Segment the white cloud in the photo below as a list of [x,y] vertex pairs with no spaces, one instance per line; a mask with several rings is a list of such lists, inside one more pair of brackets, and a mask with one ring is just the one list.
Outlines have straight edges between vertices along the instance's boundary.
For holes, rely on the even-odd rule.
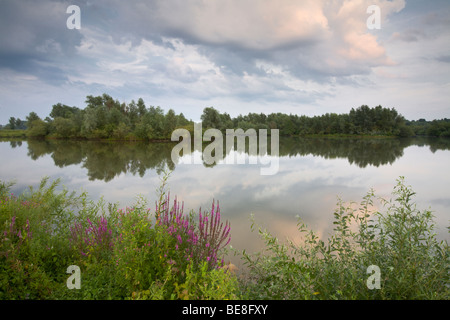
[[[118,99],[128,101],[142,97],[147,103],[160,105],[164,108],[177,107],[191,118],[197,118],[205,106],[213,106],[231,114],[277,111],[309,115],[330,112],[348,112],[349,108],[365,104],[418,110],[417,104],[432,100],[437,116],[445,114],[449,65],[443,58],[447,53],[448,34],[443,27],[449,23],[440,10],[443,5],[430,6],[422,13],[421,6],[400,0],[309,1],[277,0],[217,1],[187,0],[145,1],[135,0],[127,2],[99,0],[91,3],[80,3],[82,23],[80,30],[68,30],[65,26],[67,2],[44,1],[40,7],[29,1],[23,3],[2,1],[4,33],[0,38],[2,58],[0,66],[4,71],[0,80],[4,85],[0,109],[11,108],[6,117],[15,116],[12,106],[27,104],[47,110],[63,96],[67,104],[82,107],[85,95],[107,93]],[[382,30],[367,30],[367,7],[373,4],[380,6]],[[29,98],[15,101],[7,92],[25,92]],[[415,99],[411,99],[410,84],[415,88],[422,84],[425,89],[414,92]],[[8,17],[8,12],[17,15],[15,21]],[[18,83],[19,76],[26,80]]]

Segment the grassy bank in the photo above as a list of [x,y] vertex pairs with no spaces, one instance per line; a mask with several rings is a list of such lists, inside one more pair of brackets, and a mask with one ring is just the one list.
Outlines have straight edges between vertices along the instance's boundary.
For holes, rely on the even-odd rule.
[[12,138],[26,138],[27,136],[27,130],[13,130],[4,129],[0,130],[0,138],[7,138],[5,139]]
[[[41,136],[35,136],[27,130],[14,130],[2,129],[0,132],[0,138],[8,139],[9,138],[22,138],[24,139],[29,138],[40,139],[59,140],[104,141],[131,141],[160,142],[171,142],[170,137],[157,139],[152,139],[139,137],[134,134],[130,133],[120,136],[109,136],[105,134],[97,135],[93,134],[86,136],[75,136],[65,137],[55,133]],[[299,134],[297,135],[281,135],[281,137],[302,138],[315,138],[338,139],[352,138],[363,139],[393,139],[399,137],[394,135],[370,134]],[[193,128],[187,126],[182,128],[189,131],[192,138],[194,137],[194,133]],[[207,128],[202,128],[202,137]],[[269,129],[268,133],[269,137],[271,133]],[[221,132],[225,135],[225,131]]]
[[[0,299],[237,299],[448,299],[448,245],[437,241],[433,233],[431,211],[418,211],[411,201],[413,193],[400,178],[393,192],[394,200],[384,201],[386,213],[371,212],[375,196],[371,191],[357,207],[339,202],[334,215],[335,233],[323,242],[303,224],[299,223],[299,230],[305,237],[301,244],[281,243],[267,231],[256,228],[267,246],[259,253],[237,252],[247,264],[247,272],[235,274],[221,259],[230,239],[231,229],[227,222],[222,221],[218,204],[213,203],[210,211],[184,213],[180,204],[166,195],[167,176],[162,179],[158,202],[154,210],[149,210],[144,199],[140,199],[131,207],[121,209],[114,205],[91,201],[86,193],[77,195],[59,187],[57,181],[51,182],[44,178],[39,187],[18,195],[10,194],[11,183],[0,182]],[[78,266],[81,277],[78,290],[76,275],[69,266]],[[372,276],[367,271],[368,266],[377,266],[381,274]]]
[[301,135],[295,136],[293,137],[306,138],[317,138],[336,139],[347,139],[345,138],[354,139],[397,139],[400,137],[393,135],[392,135],[370,134],[304,134],[306,135]]

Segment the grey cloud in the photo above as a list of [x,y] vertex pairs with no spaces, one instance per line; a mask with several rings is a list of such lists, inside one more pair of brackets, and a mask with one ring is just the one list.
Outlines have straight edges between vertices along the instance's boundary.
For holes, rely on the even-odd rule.
[[67,7],[63,3],[51,1],[41,1],[37,4],[35,1],[7,1],[1,1],[0,20],[0,25],[2,32],[0,36],[0,49],[2,53],[14,53],[51,54],[55,55],[60,54],[69,55],[72,53],[75,46],[80,44],[81,36],[77,30],[69,30],[66,26],[66,21],[69,16],[65,11]]
[[[259,75],[264,72],[256,66],[256,60],[264,60],[277,65],[286,67],[294,75],[304,79],[311,79],[319,82],[328,81],[330,76],[335,77],[346,76],[353,73],[366,74],[370,68],[363,63],[342,64],[334,68],[329,68],[323,63],[325,56],[333,54],[337,41],[325,45],[327,29],[313,23],[307,24],[305,34],[293,35],[284,39],[277,40],[274,35],[262,33],[258,28],[267,28],[261,21],[261,17],[251,11],[253,2],[242,2],[238,5],[241,10],[233,9],[239,17],[233,20],[232,10],[225,5],[224,12],[220,14],[212,12],[214,16],[209,17],[201,10],[211,11],[214,6],[201,4],[197,1],[190,1],[188,6],[185,1],[160,1],[144,2],[140,1],[122,2],[115,1],[109,7],[112,12],[110,16],[103,14],[99,20],[110,27],[110,34],[118,41],[122,39],[132,40],[133,44],[138,44],[140,36],[159,45],[163,37],[180,38],[185,44],[199,45],[199,52],[203,53],[225,72],[241,76],[245,73]],[[301,30],[304,26],[299,25],[297,29]],[[348,72],[343,70],[349,66]],[[251,21],[246,22],[244,17]]]
[[79,45],[82,37],[78,31],[66,29],[66,21],[68,16],[65,11],[67,7],[64,3],[51,1],[2,1],[0,5],[0,47],[0,67],[12,69],[19,72],[27,72],[53,84],[67,79],[61,66],[68,63],[75,53],[75,47]]
[[450,207],[450,198],[436,198],[438,199],[433,199],[430,201],[433,206],[435,205],[438,206],[442,206],[447,208]]
[[392,35],[391,39],[395,41],[412,42],[416,42],[420,40],[422,38],[426,37],[426,35],[423,31],[416,29],[408,29],[402,32],[396,32]]
[[[298,27],[294,21],[292,29],[286,28],[287,36],[276,37],[274,30],[284,24],[283,16],[274,5],[275,1],[265,1],[269,8],[261,8],[260,1],[217,1],[222,7],[204,1],[188,0],[132,0],[128,1],[112,0],[23,1],[1,0],[0,8],[0,67],[34,75],[49,84],[55,85],[68,81],[89,94],[113,91],[123,96],[136,98],[136,92],[145,92],[161,101],[174,99],[204,102],[208,100],[246,102],[274,101],[296,105],[303,103],[311,105],[325,98],[335,96],[343,86],[355,88],[365,87],[374,67],[389,66],[388,57],[393,51],[386,45],[394,45],[379,40],[391,35],[393,31],[398,32],[396,46],[400,47],[430,35],[446,22],[444,7],[449,8],[445,1],[434,5],[408,1],[402,12],[401,1],[380,1],[381,4],[396,5],[396,10],[385,8],[382,13],[392,18],[396,29],[382,35],[387,30],[368,32],[364,27],[367,16],[364,10],[356,14],[350,2],[338,1],[331,2],[310,1],[309,5],[317,10],[310,16],[315,23],[301,25],[306,19],[302,14],[307,10],[299,10]],[[69,4],[80,5],[82,30],[68,30],[65,25],[68,15],[65,11]],[[286,0],[282,5],[291,4],[294,9],[308,2]],[[175,56],[182,59],[191,54],[195,59],[172,63]],[[448,57],[434,51],[440,62],[448,62]],[[261,17],[267,18],[275,27],[271,30]],[[307,82],[314,82],[314,89],[301,87]],[[339,15],[344,4],[349,4],[343,15]],[[244,77],[256,81],[254,87],[251,81],[246,83]],[[184,44],[178,48],[173,39]],[[238,4],[238,11],[228,4]],[[408,24],[412,14],[414,19],[414,24]],[[439,24],[432,24],[437,21],[433,13],[437,13]],[[153,45],[142,45],[147,40]],[[305,27],[304,33],[296,31]],[[423,13],[423,8],[431,8]],[[204,63],[207,67],[197,67]]]
[[448,63],[450,63],[450,55],[445,55],[447,56],[441,56],[435,59],[441,62]]
[[[94,2],[86,1],[72,1],[81,7],[82,28],[97,29],[107,33],[117,45],[129,40],[135,46],[139,45],[142,39],[146,39],[158,45],[171,46],[164,38],[180,38],[184,43],[195,45],[226,74],[241,76],[245,73],[255,75],[266,76],[265,72],[256,65],[256,61],[261,60],[283,67],[293,75],[301,79],[309,79],[318,82],[327,82],[333,77],[344,77],[354,74],[366,74],[370,72],[371,62],[366,59],[356,62],[336,54],[337,48],[344,45],[340,32],[333,34],[334,38],[330,40],[330,32],[326,26],[326,18],[319,2],[311,1],[307,4],[289,1],[280,6],[274,2],[267,2],[263,7],[259,1],[206,3],[199,1],[176,0],[168,1],[111,1],[99,0]],[[52,1],[48,0],[37,3],[33,1],[2,1],[2,13],[0,25],[5,32],[0,38],[1,52],[8,54],[16,53],[29,54],[36,60],[41,61],[50,56],[55,63],[62,63],[73,58],[77,47],[81,42],[83,34],[75,30],[69,30],[64,26],[68,16],[65,10],[70,3],[66,1]],[[294,27],[286,23],[294,23],[296,16],[288,10],[290,5],[301,16],[298,20],[299,25]],[[195,78],[188,75],[184,80],[188,81]],[[306,20],[305,9],[311,10]],[[8,33],[14,35],[13,39],[7,36]],[[338,22],[334,21],[332,26],[338,26]],[[383,63],[380,59],[373,64]]]
[[421,22],[422,24],[430,26],[449,27],[450,25],[450,16],[449,18],[450,11],[448,7],[448,2],[444,2],[446,3],[441,5],[442,10],[435,11],[429,12],[423,16],[422,15]]

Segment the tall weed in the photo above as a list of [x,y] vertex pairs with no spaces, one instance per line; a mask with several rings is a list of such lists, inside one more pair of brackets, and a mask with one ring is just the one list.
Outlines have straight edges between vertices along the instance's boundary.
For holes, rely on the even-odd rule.
[[[405,184],[404,178],[400,176],[392,193],[393,198],[388,200],[377,198],[371,189],[359,205],[355,203],[346,204],[339,198],[334,215],[334,232],[328,239],[322,240],[300,220],[297,227],[303,238],[301,244],[281,243],[266,230],[257,229],[265,244],[265,251],[250,255],[244,251],[242,257],[248,268],[246,279],[243,283],[243,289],[251,298],[276,299],[449,299],[449,253],[447,241],[438,242],[434,231],[433,216],[431,210],[418,210],[413,200],[414,193],[411,188]],[[368,288],[370,266],[377,266],[381,272],[379,288]],[[374,210],[376,199],[384,206],[385,212]]]

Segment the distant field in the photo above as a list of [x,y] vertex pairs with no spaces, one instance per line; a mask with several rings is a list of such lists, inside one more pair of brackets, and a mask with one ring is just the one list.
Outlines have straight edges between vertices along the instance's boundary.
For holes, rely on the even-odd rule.
[[4,130],[0,130],[0,138],[25,138],[26,136],[26,130],[14,130],[2,129]]

